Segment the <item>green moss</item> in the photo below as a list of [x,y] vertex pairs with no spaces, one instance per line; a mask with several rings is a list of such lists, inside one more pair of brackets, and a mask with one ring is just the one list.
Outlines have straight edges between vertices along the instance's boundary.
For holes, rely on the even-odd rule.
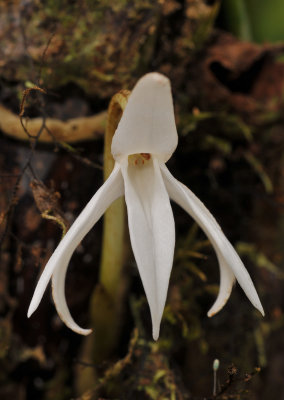
[[[86,2],[82,4],[63,1],[56,2],[51,0],[34,7],[32,19],[23,20],[23,24],[26,29],[26,38],[29,48],[29,58],[26,57],[27,53],[23,48],[19,59],[12,61],[17,64],[16,70],[8,70],[6,64],[0,69],[0,73],[8,78],[23,80],[31,79],[36,80],[30,67],[32,61],[36,75],[41,69],[41,84],[45,87],[52,88],[64,85],[69,82],[74,82],[83,88],[88,94],[103,97],[109,97],[122,88],[130,87],[133,79],[147,69],[154,49],[156,29],[161,11],[161,5],[157,2],[151,2],[144,0],[137,0],[132,2],[124,1],[117,2],[113,5],[106,1]],[[4,39],[10,44],[10,37]]]

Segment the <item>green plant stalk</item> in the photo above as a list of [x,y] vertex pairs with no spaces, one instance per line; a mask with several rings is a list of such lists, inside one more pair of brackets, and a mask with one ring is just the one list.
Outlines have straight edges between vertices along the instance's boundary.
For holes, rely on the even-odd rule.
[[[114,349],[119,338],[120,320],[123,298],[126,286],[126,281],[123,275],[124,249],[125,202],[122,197],[113,203],[105,213],[104,220],[101,264],[100,267],[99,282],[94,291],[91,297],[90,304],[90,324],[94,332],[86,338],[83,344],[81,354],[81,358],[84,362],[95,365],[105,360],[111,353]],[[106,180],[110,174],[114,166],[114,160],[111,153],[111,144],[113,136],[128,100],[129,91],[123,90],[113,96],[108,109],[108,113],[104,149],[104,179]],[[96,372],[94,368],[81,368],[77,369],[77,381],[76,379],[77,392],[80,394],[93,387],[96,381]]]
[[[90,310],[91,323],[94,330],[93,340],[94,344],[92,353],[94,362],[100,362],[110,355],[112,351],[115,347],[119,336],[119,326],[125,281],[123,275],[124,241],[125,207],[125,202],[122,197],[113,203],[105,213],[104,221],[101,264],[100,269],[99,282],[91,299]],[[112,99],[109,106],[105,137],[104,154],[104,178],[107,179],[111,172],[114,166],[114,160],[111,153],[111,144],[113,136],[127,102],[130,91],[119,91]]]
[[225,0],[222,4],[223,8],[225,12],[226,20],[226,25],[238,38],[242,40],[251,41],[253,38],[251,27],[251,22],[249,17],[249,13],[248,13],[246,0]]
[[[104,222],[102,256],[99,281],[106,291],[109,296],[115,299],[119,290],[119,285],[123,261],[125,208],[125,202],[123,198],[120,198],[113,203],[105,213]],[[111,153],[111,145],[113,136],[124,109],[127,103],[128,97],[131,92],[124,90],[113,96],[109,106],[104,148],[104,178],[106,181],[114,167],[114,160]]]

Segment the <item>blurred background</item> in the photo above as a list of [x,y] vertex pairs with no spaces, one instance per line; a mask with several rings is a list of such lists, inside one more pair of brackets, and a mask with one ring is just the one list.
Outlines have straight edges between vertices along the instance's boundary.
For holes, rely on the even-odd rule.
[[[284,222],[283,160],[284,132],[284,2],[280,0],[158,0],[78,1],[56,0],[1,0],[0,5],[0,307],[0,398],[4,400],[131,399],[213,399],[213,359],[220,359],[216,399],[284,400],[284,263],[283,244]],[[171,79],[180,144],[168,164],[174,176],[188,186],[209,208],[240,255],[253,279],[266,313],[265,319],[257,312],[237,284],[224,310],[210,320],[206,315],[218,292],[219,272],[216,256],[208,240],[192,219],[173,204],[176,226],[176,252],[159,342],[152,342],[150,314],[126,233],[123,287],[115,345],[101,356],[89,348],[104,346],[96,330],[90,340],[77,335],[63,325],[57,314],[48,290],[35,314],[28,320],[26,314],[39,275],[60,239],[63,227],[69,226],[103,182],[103,140],[107,106],[112,96],[121,89],[132,89],[139,77],[150,71],[159,71]],[[66,284],[66,294],[73,318],[85,327],[92,326],[90,300],[98,288],[102,235],[101,220],[77,249],[71,261]],[[29,118],[25,131],[19,122]],[[72,132],[70,118],[77,127]]]

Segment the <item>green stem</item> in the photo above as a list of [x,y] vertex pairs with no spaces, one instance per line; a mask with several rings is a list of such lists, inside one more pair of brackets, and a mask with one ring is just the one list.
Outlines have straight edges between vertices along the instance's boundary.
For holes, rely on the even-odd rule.
[[[120,198],[114,202],[105,214],[104,221],[103,241],[102,250],[102,257],[99,280],[101,284],[107,292],[109,296],[115,300],[119,287],[119,283],[122,270],[123,262],[125,207],[124,199]],[[112,99],[109,106],[104,149],[104,179],[106,180],[110,174],[114,166],[114,160],[111,153],[111,145],[113,136],[127,102],[130,92],[125,90],[116,94]]]
[[[80,358],[85,362],[91,364],[101,363],[110,355],[115,348],[119,337],[121,315],[123,299],[126,287],[126,280],[123,274],[124,248],[125,201],[122,197],[113,203],[105,213],[103,233],[102,254],[100,270],[99,281],[91,297],[90,304],[90,323],[95,333],[88,336],[84,341]],[[129,91],[123,90],[113,96],[108,109],[108,114],[106,131],[105,135],[104,158],[104,178],[107,179],[113,168],[114,164],[114,160],[111,153],[111,144],[113,136],[128,100]],[[78,368],[77,375],[77,380],[76,384],[78,393],[82,393],[92,387],[96,381],[96,372],[94,368]]]
[[241,40],[252,41],[253,37],[251,29],[251,23],[248,12],[247,7],[246,0],[225,0],[222,4],[225,12],[226,22],[227,27]]
[[[119,334],[119,325],[124,288],[125,286],[122,271],[123,267],[124,239],[125,204],[124,199],[120,198],[113,203],[105,213],[104,222],[102,253],[99,281],[91,299],[91,321],[94,332],[93,361],[98,362],[103,360],[111,354],[117,342]],[[114,166],[114,160],[111,153],[111,144],[113,136],[127,102],[130,91],[121,91],[113,97],[109,105],[106,131],[105,138],[104,163],[104,178],[107,179],[111,172]]]

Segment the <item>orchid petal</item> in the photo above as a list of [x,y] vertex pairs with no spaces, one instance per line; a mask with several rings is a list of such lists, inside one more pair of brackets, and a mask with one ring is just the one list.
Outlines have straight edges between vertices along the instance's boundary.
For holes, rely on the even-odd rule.
[[150,153],[155,155],[164,161],[168,160],[176,148],[178,139],[175,122],[173,105],[170,82],[166,77],[158,73],[149,73],[142,77],[138,82],[131,93],[119,124],[112,141],[112,154],[117,161],[122,157],[138,153]]
[[120,166],[116,164],[111,174],[107,180],[92,198],[78,217],[61,241],[48,262],[39,280],[29,307],[28,314],[28,318],[37,309],[51,277],[54,273],[53,282],[53,295],[56,307],[61,318],[72,330],[81,334],[87,334],[91,332],[90,330],[85,330],[79,327],[73,320],[69,312],[66,302],[64,290],[65,277],[67,268],[71,257],[75,249],[84,237],[94,225],[113,201],[123,195],[124,189]]
[[175,239],[175,231],[173,215],[168,194],[165,188],[158,162],[156,159],[149,161],[141,167],[124,163],[122,170],[125,186],[125,196],[128,213],[128,222],[132,247],[149,305],[152,319],[154,340],[158,339],[161,320],[166,299],[173,259]]
[[221,307],[225,304],[230,293],[233,281],[232,274],[229,274],[227,269],[230,269],[235,276],[242,288],[253,305],[264,315],[264,311],[255,288],[249,274],[238,255],[224,234],[216,221],[209,211],[199,199],[185,186],[174,178],[168,170],[165,165],[161,165],[161,169],[170,198],[178,204],[195,219],[211,241],[219,260],[221,272],[221,285],[218,300],[209,311],[210,316],[221,309]]
[[218,258],[220,273],[220,283],[218,295],[214,303],[210,309],[207,314],[209,318],[211,317],[220,311],[224,306],[227,302],[230,296],[234,282],[235,282],[235,276],[231,269],[226,262],[221,253],[219,249],[215,246],[215,250]]

